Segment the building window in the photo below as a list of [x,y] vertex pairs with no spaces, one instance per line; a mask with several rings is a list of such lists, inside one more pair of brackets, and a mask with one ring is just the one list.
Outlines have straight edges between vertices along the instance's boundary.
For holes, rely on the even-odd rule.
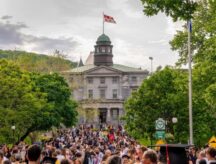
[[106,96],[105,89],[100,89],[100,98],[104,99]]
[[136,92],[137,90],[137,88],[132,88],[132,92]]
[[93,77],[88,77],[88,84],[93,84]]
[[109,47],[107,47],[107,52],[110,53],[111,53],[111,48]]
[[113,77],[112,80],[113,84],[117,84],[118,82],[118,77]]
[[132,83],[137,83],[137,77],[133,76],[132,79]]
[[100,83],[103,84],[105,84],[105,77],[101,77],[100,79]]
[[93,98],[93,90],[88,90],[88,98],[91,99]]
[[113,99],[117,99],[117,89],[113,89]]
[[105,53],[106,51],[106,47],[101,47],[102,51],[102,53]]
[[114,120],[118,120],[119,114],[119,113],[118,109],[112,109],[112,114],[111,112],[112,116],[113,121]]

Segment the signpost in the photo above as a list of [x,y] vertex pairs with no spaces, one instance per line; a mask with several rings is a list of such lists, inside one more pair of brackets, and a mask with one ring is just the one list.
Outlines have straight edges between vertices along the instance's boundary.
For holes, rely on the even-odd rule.
[[156,131],[155,136],[157,139],[164,139],[165,137],[165,131]]
[[156,121],[155,128],[156,126],[156,130],[164,130],[165,132],[165,127],[166,129],[165,124],[165,120],[161,119],[163,118],[158,118]]
[[208,142],[208,146],[211,147],[216,148],[216,137],[214,136],[212,136],[210,140]]
[[161,119],[163,118],[159,118],[156,120],[155,127],[156,131],[155,136],[157,139],[165,139],[165,134],[166,124],[165,120]]

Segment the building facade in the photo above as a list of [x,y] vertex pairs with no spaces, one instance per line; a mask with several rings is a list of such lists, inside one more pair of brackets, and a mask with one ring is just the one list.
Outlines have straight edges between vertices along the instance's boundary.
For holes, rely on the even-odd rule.
[[73,97],[81,104],[78,110],[79,116],[79,123],[84,124],[93,124],[97,125],[105,123],[110,124],[117,125],[121,123],[121,117],[124,113],[124,109],[123,105],[125,100],[129,97],[132,91],[137,89],[141,84],[144,79],[148,77],[148,71],[137,68],[130,67],[113,63],[113,47],[109,38],[109,37],[103,34],[98,37],[93,54],[91,52],[91,60],[89,56],[86,65],[80,66],[71,70],[64,72],[64,75],[67,75],[67,79],[69,80],[69,83],[73,89]]

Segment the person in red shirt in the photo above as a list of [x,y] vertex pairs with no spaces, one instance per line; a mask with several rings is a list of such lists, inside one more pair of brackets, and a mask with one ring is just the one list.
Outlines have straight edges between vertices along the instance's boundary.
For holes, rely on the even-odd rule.
[[108,139],[110,143],[113,143],[115,139],[115,136],[113,131],[112,129],[108,135]]

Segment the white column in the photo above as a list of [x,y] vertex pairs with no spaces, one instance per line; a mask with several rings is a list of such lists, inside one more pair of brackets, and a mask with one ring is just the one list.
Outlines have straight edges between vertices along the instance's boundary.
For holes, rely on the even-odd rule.
[[87,79],[86,76],[83,76],[83,98],[81,99],[87,99],[88,97],[87,83],[86,80]]
[[99,121],[99,109],[93,109],[95,110],[94,115],[94,119],[95,123],[97,123],[98,125]]
[[109,108],[107,108],[107,123],[111,123],[111,109]]
[[84,108],[84,122],[86,125],[87,121],[87,116],[88,118],[87,114],[87,110],[88,109]]
[[118,84],[119,82],[118,87],[119,88],[118,91],[119,95],[118,96],[119,99],[123,99],[122,92],[122,76],[119,76],[119,79]]
[[124,114],[124,109],[123,108],[119,108],[119,124],[122,124],[124,122],[120,119]]

